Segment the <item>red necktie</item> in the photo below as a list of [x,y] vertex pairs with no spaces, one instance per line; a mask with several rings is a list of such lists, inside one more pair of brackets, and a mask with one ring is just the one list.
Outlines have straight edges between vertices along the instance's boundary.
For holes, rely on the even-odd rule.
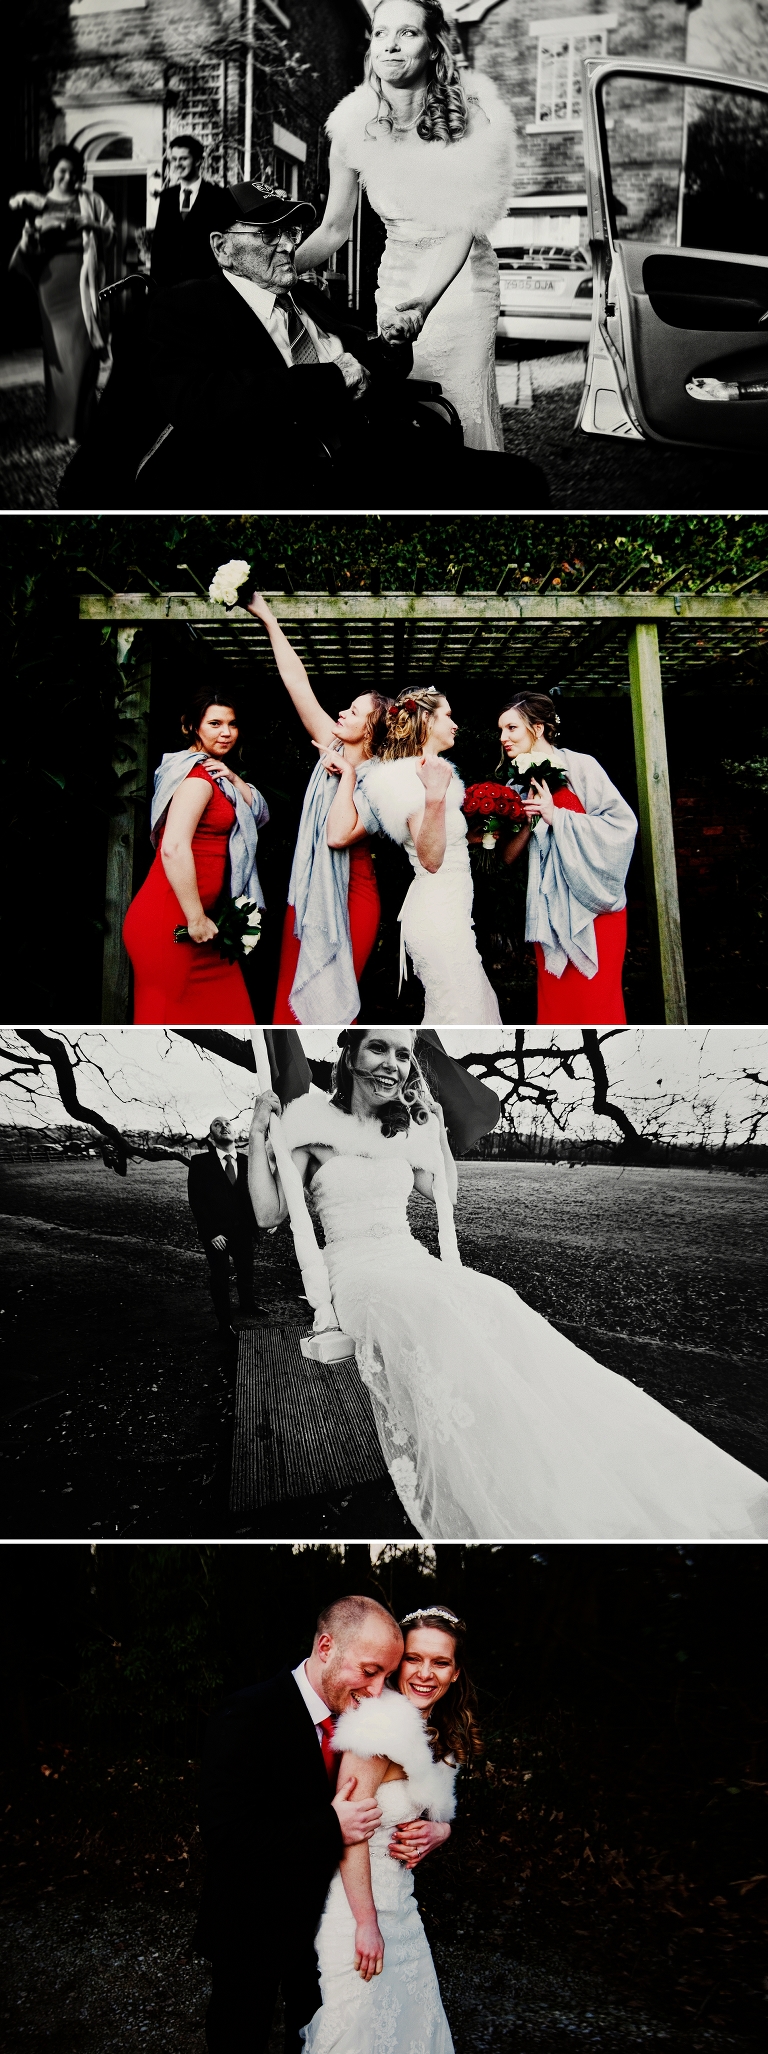
[[335,1728],[335,1719],[330,1715],[319,1722],[322,1734],[321,1745],[322,1755],[329,1781],[334,1792],[337,1782],[340,1758],[338,1752],[334,1751],[331,1744],[332,1738]]

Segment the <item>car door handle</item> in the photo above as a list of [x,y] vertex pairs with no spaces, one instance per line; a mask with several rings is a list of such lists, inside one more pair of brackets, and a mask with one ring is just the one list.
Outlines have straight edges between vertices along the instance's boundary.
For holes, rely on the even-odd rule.
[[725,380],[710,376],[695,376],[688,380],[685,387],[686,393],[695,400],[718,403],[739,401],[764,400],[768,397],[768,380],[764,379],[750,383],[731,380]]

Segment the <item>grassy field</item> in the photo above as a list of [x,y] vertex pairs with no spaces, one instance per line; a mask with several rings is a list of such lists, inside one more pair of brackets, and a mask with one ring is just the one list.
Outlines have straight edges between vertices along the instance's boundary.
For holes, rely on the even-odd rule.
[[[186,1201],[184,1166],[131,1164],[126,1180],[91,1161],[6,1165],[0,1185],[0,1234],[5,1245],[0,1458],[7,1534],[179,1534],[226,1533],[233,1366],[221,1363],[207,1286],[207,1270]],[[768,1270],[764,1250],[765,1181],[722,1171],[472,1163],[461,1165],[457,1224],[463,1261],[499,1277],[613,1371],[625,1375],[761,1474],[768,1475],[768,1381],[765,1364]],[[366,1533],[373,1539],[409,1532],[397,1500],[384,1486],[380,1496],[292,1507],[286,1533]],[[277,1321],[306,1316],[290,1233],[285,1227],[257,1242],[256,1296]],[[413,1229],[435,1249],[434,1215],[425,1200],[412,1204]]]

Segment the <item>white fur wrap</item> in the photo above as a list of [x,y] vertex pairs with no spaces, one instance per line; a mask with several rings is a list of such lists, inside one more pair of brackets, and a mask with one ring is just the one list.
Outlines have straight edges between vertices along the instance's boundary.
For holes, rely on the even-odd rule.
[[434,1820],[448,1821],[455,1816],[455,1766],[434,1760],[426,1737],[423,1720],[416,1706],[396,1691],[385,1687],[380,1697],[361,1700],[357,1708],[346,1711],[338,1720],[332,1742],[335,1751],[353,1753],[364,1760],[383,1755],[404,1769],[413,1801]]
[[433,1175],[433,1195],[437,1216],[441,1260],[446,1264],[459,1265],[460,1259],[437,1119],[432,1114],[423,1125],[412,1122],[408,1131],[385,1137],[375,1119],[360,1119],[335,1106],[322,1094],[312,1091],[289,1103],[281,1116],[282,1129],[290,1149],[309,1148],[318,1143],[330,1146],[338,1156],[405,1159],[412,1167],[431,1171]]
[[484,235],[506,210],[512,185],[515,134],[512,116],[490,78],[470,71],[461,75],[468,99],[480,107],[466,135],[457,142],[425,142],[414,132],[395,137],[375,118],[380,107],[374,89],[366,82],[337,104],[326,124],[332,143],[346,165],[359,174],[373,208],[382,218],[404,224],[416,219],[422,231],[443,234],[461,229]]
[[[369,759],[359,770],[355,791],[356,802],[361,819],[371,833],[380,828],[394,841],[403,846],[409,838],[408,820],[416,813],[423,812],[426,798],[425,788],[418,775],[416,756],[398,759]],[[464,797],[464,785],[454,766],[453,777],[446,794],[446,807],[460,811]]]

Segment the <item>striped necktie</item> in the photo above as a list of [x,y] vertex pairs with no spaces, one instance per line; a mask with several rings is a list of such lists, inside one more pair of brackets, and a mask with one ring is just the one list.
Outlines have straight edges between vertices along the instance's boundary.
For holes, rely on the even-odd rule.
[[286,293],[276,295],[275,303],[287,317],[288,338],[293,367],[317,363],[319,359],[317,350],[311,337],[290,294]]

